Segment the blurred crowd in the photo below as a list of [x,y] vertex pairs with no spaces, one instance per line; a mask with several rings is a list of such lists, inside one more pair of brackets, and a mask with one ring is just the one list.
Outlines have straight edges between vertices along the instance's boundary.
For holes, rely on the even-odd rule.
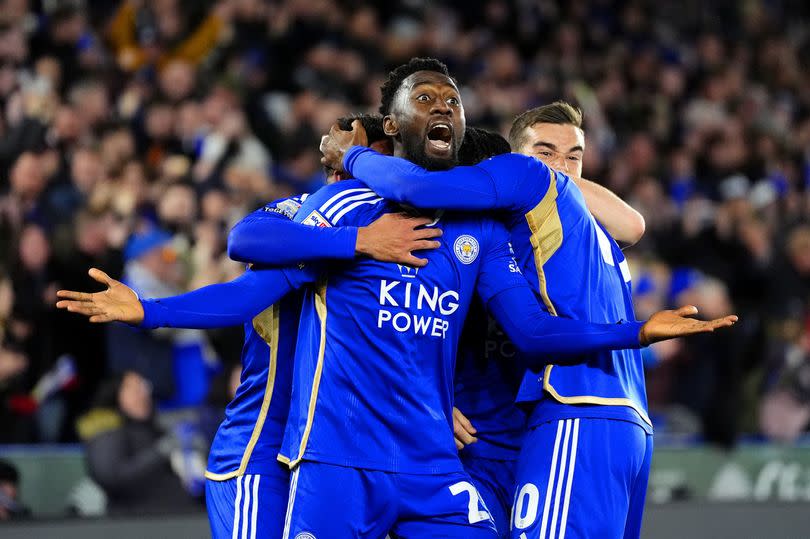
[[[210,332],[169,330],[148,333],[122,326],[103,327],[54,308],[56,289],[97,290],[85,271],[95,265],[147,296],[164,296],[236,277],[243,268],[226,257],[227,231],[239,218],[268,200],[317,189],[324,182],[317,142],[339,115],[376,110],[385,72],[415,55],[435,56],[447,63],[461,86],[468,124],[507,132],[513,118],[524,110],[562,98],[582,108],[587,143],[583,175],[609,187],[644,213],[648,231],[640,244],[629,249],[639,319],[664,307],[693,303],[709,318],[736,311],[742,321],[727,334],[659,344],[645,352],[650,400],[659,431],[732,447],[744,432],[786,441],[804,434],[810,421],[810,3],[799,0],[696,1],[409,0],[384,2],[325,0],[1,0],[0,5],[0,443],[86,441],[91,458],[100,442],[109,456],[118,442],[97,438],[131,428],[129,441],[148,450],[139,471],[170,465],[183,433],[166,442],[167,428],[154,422],[153,403],[165,411],[199,408],[189,440],[209,431],[232,390],[242,337],[240,328]],[[104,475],[110,463],[100,458],[94,476],[113,490],[127,478]]]

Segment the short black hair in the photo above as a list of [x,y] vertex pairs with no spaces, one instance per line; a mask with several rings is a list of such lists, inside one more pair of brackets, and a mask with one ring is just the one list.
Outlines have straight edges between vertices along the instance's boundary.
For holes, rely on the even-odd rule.
[[385,133],[383,127],[383,116],[376,114],[372,114],[362,113],[360,114],[353,114],[339,118],[337,122],[341,130],[348,131],[352,131],[352,124],[354,120],[359,120],[366,132],[369,145],[376,142],[390,138]]
[[473,165],[491,157],[511,152],[510,145],[504,137],[497,133],[491,132],[484,129],[473,127],[467,127],[462,144],[459,150],[459,165]]
[[434,58],[423,58],[415,57],[405,64],[399,66],[390,72],[387,78],[381,87],[382,98],[379,110],[382,115],[386,115],[390,113],[391,108],[394,98],[402,83],[406,78],[414,73],[421,71],[431,71],[440,73],[455,81],[450,75],[447,66],[440,61]]

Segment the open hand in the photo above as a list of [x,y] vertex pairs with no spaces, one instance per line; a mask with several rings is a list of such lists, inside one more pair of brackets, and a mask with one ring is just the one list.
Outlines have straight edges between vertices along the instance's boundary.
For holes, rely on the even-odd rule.
[[321,138],[320,150],[323,156],[321,160],[321,164],[330,169],[340,172],[344,172],[343,159],[346,152],[353,146],[368,146],[368,140],[366,132],[360,120],[354,120],[351,125],[353,130],[344,132],[336,122],[331,128],[329,134]]
[[366,226],[358,229],[356,249],[357,253],[365,255],[379,261],[396,263],[416,267],[423,267],[427,264],[427,260],[413,256],[412,251],[435,249],[440,246],[440,242],[434,240],[442,235],[442,230],[434,227],[420,228],[432,222],[433,218],[425,217],[414,217],[403,214],[388,213]]
[[106,290],[96,293],[92,293],[64,290],[57,291],[57,297],[62,299],[55,304],[59,308],[87,316],[92,323],[100,323],[118,321],[136,325],[142,323],[144,316],[144,311],[136,293],[130,288],[119,281],[111,278],[104,272],[93,267],[88,273],[93,279],[107,286]]
[[708,321],[697,320],[689,317],[696,315],[699,311],[696,307],[690,305],[674,310],[665,310],[654,313],[642,327],[639,337],[641,344],[645,346],[659,341],[703,333],[709,333],[721,328],[732,326],[739,319],[735,314]]

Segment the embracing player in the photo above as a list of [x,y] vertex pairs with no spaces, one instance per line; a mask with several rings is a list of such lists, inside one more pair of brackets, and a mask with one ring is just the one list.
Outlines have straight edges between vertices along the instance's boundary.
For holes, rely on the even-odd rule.
[[[526,373],[519,396],[520,400],[536,403],[529,422],[530,428],[519,460],[512,535],[516,538],[555,537],[638,537],[652,446],[652,428],[647,412],[642,359],[635,349],[591,353],[577,362],[562,362],[555,358],[538,373]],[[429,172],[419,165],[394,157],[381,156],[361,145],[351,146],[363,137],[333,130],[323,147],[326,162],[346,170],[386,198],[421,208],[504,211],[516,255],[523,271],[531,279],[549,314],[599,322],[634,320],[627,263],[617,244],[588,211],[579,188],[565,174],[555,173],[540,161],[515,154],[499,156],[472,167],[460,167],[447,171]],[[695,313],[693,306],[675,312],[686,317]],[[730,325],[737,317],[727,317],[723,324]],[[577,466],[586,471],[574,474]]]
[[[518,458],[526,430],[526,413],[515,401],[523,373],[512,344],[492,319],[471,310],[462,344],[456,375],[454,427],[462,461],[474,484],[487,504],[502,537],[509,536],[511,511],[515,490],[515,476]],[[552,168],[581,177],[584,138],[581,128],[581,114],[567,103],[557,102],[527,112],[516,121],[513,131],[521,135],[513,137],[516,149],[523,153],[532,152]],[[589,210],[616,240],[628,245],[637,242],[644,233],[644,221],[641,215],[604,187],[580,178],[575,178]],[[498,134],[468,128],[459,161],[463,164],[475,164],[489,157],[511,152],[509,143]],[[477,149],[477,155],[472,155],[471,149]]]

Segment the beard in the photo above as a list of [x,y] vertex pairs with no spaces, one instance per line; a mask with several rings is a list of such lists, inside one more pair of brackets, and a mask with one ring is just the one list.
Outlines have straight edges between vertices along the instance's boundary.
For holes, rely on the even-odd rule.
[[450,158],[440,158],[431,156],[427,154],[425,146],[425,140],[420,137],[402,137],[402,143],[405,158],[415,164],[429,171],[441,171],[450,169],[454,167],[458,164],[458,146],[453,142],[452,149],[452,154]]

